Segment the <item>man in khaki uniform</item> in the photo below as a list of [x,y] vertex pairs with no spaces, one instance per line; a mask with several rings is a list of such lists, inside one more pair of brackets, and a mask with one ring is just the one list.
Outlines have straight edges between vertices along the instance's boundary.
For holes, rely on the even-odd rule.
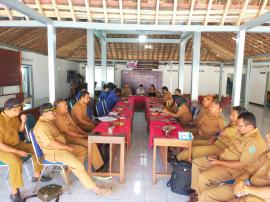
[[[245,172],[235,179],[235,185],[230,185],[226,184],[204,191],[200,197],[200,201],[207,202],[225,202],[229,201],[238,202],[264,202],[270,199],[270,154],[269,150],[260,155],[260,156],[256,161],[246,168],[244,168]],[[270,148],[270,130],[266,137],[268,148]],[[251,186],[246,185],[245,181],[250,180]],[[237,197],[238,194],[245,195],[241,197]]]
[[[224,118],[222,114],[222,110],[219,102],[212,102],[210,105],[209,112],[202,117],[198,123],[197,127],[191,130],[194,136],[193,145],[194,146],[208,145],[208,141],[211,139],[215,140],[216,136],[216,134],[223,130],[224,129],[226,124]],[[185,130],[189,131],[189,128]]]
[[[13,98],[7,100],[4,104],[4,111],[0,115],[0,160],[9,166],[9,179],[12,193],[9,198],[13,201],[20,201],[22,200],[20,195],[19,188],[23,186],[22,171],[22,158],[26,157],[31,153],[34,165],[34,177],[32,178],[32,182],[36,182],[39,178],[42,167],[38,163],[34,153],[33,148],[31,144],[27,144],[20,140],[18,132],[23,132],[25,127],[25,123],[27,119],[26,115],[21,115],[21,123],[18,118],[19,114],[20,115],[22,107],[18,100]],[[44,176],[40,179],[43,181],[48,181],[51,179]]]
[[188,125],[192,120],[192,115],[188,106],[186,105],[188,104],[183,103],[178,107],[177,108],[177,112],[175,113],[171,112],[167,109],[166,108],[164,109],[163,110],[164,113],[173,117],[178,118],[179,121],[182,127],[184,127]]
[[[57,114],[54,122],[61,133],[63,133],[67,142],[67,143],[71,144],[80,145],[86,148],[87,150],[88,146],[88,140],[87,142],[88,134],[78,127],[72,119],[69,113],[68,112],[68,108],[66,102],[62,99],[57,99],[54,104],[57,108],[56,114]],[[92,153],[93,165],[95,169],[96,170],[100,168],[104,163],[96,144],[92,144]]]
[[91,132],[94,129],[95,125],[94,121],[91,120],[87,114],[87,105],[88,105],[90,101],[90,97],[89,92],[85,91],[81,91],[80,97],[78,102],[76,103],[72,109],[71,114],[72,118],[76,124],[78,126],[82,129],[87,132]]
[[109,189],[99,188],[91,179],[85,170],[83,163],[85,159],[87,151],[84,147],[78,145],[68,144],[63,134],[56,127],[53,122],[55,118],[54,108],[51,103],[44,103],[40,108],[40,113],[41,115],[33,130],[37,142],[41,148],[44,154],[44,158],[49,161],[54,162],[61,162],[67,165],[70,170],[76,175],[84,187],[84,188],[89,190],[93,189],[95,193],[100,194],[108,193],[110,191]]
[[129,87],[128,83],[124,83],[124,86],[121,91],[121,96],[123,97],[127,97],[131,95],[132,95],[131,89]]
[[[240,138],[241,136],[238,132],[236,126],[237,119],[239,115],[247,111],[246,109],[240,106],[237,106],[232,108],[230,118],[230,124],[225,128],[224,128],[219,137],[213,144],[210,139],[208,142],[209,145],[203,146],[194,146],[192,149],[192,159],[196,159],[196,158],[208,155],[213,155],[221,153],[225,148],[230,146],[235,138]],[[177,155],[177,158],[179,161],[182,160],[188,161],[188,151],[186,150]]]
[[250,112],[246,112],[241,114],[238,118],[237,123],[237,131],[241,134],[241,138],[237,138],[231,146],[227,147],[224,151],[218,158],[212,157],[203,157],[195,159],[192,163],[192,188],[198,192],[199,196],[204,191],[211,188],[216,186],[220,183],[224,182],[228,180],[234,179],[242,173],[244,168],[249,165],[257,159],[267,148],[266,144],[263,138],[256,127],[256,120],[254,115]]

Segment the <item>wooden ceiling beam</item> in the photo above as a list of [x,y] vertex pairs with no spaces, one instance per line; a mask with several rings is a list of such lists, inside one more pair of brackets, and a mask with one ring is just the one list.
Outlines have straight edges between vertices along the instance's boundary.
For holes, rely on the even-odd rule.
[[221,23],[220,21],[220,25],[224,25],[228,11],[231,4],[231,0],[227,0],[226,3],[226,4],[222,18]]
[[191,3],[189,15],[188,22],[188,23],[186,24],[191,25],[193,12],[194,11],[195,1],[196,0],[192,0]]
[[208,17],[209,17],[212,6],[213,0],[209,0],[207,9],[206,14],[205,20],[204,23],[205,27],[208,23]]
[[122,0],[119,0],[119,4],[120,14],[120,21],[122,25],[124,23],[123,14],[123,5]]
[[141,17],[140,6],[140,0],[137,0],[137,24],[140,24],[140,17],[141,19],[140,15]]
[[52,5],[53,5],[56,16],[58,21],[61,21],[61,19],[59,11],[58,6],[56,2],[56,0],[50,0],[52,1]]
[[257,15],[255,16],[257,17],[263,14],[266,6],[268,2],[268,0],[263,0],[263,2],[259,10],[258,11]]
[[87,13],[88,21],[91,22],[92,22],[91,14],[90,9],[90,7],[89,0],[85,0],[85,5]]
[[13,20],[14,19],[11,11],[8,7],[4,6],[4,8],[6,12],[9,19],[9,20]]
[[106,0],[102,0],[103,9],[104,15],[104,22],[107,23],[108,23],[108,18],[107,9]]
[[71,13],[71,16],[73,21],[77,21],[74,10],[72,0],[68,0],[69,9]]
[[40,13],[45,16],[43,11],[42,6],[40,2],[40,0],[35,0],[35,2],[37,6],[39,13]]
[[156,5],[155,18],[155,25],[158,25],[159,17],[159,12],[160,0],[156,0]]
[[244,15],[249,3],[249,0],[245,0],[243,6],[242,4],[242,9],[238,19],[236,25],[240,25],[242,21]]
[[172,21],[172,25],[175,25],[176,23],[176,16],[177,8],[178,0],[174,0],[173,10]]

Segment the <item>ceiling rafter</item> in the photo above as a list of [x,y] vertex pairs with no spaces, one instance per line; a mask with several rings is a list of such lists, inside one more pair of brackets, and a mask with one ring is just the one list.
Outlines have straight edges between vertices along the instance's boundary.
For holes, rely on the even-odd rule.
[[258,11],[257,16],[255,17],[257,17],[263,14],[263,13],[268,2],[268,0],[263,0],[263,2],[259,10]]
[[209,17],[212,6],[213,0],[209,0],[207,9],[206,14],[205,20],[204,23],[205,27],[208,23],[208,17]]
[[77,21],[74,10],[72,0],[68,0],[68,2],[69,8],[71,12],[71,16],[73,21]]
[[223,15],[221,20],[220,25],[224,25],[228,11],[231,4],[231,0],[227,0],[226,3],[226,4]]
[[245,0],[243,6],[242,4],[242,9],[238,19],[236,25],[240,25],[242,21],[244,15],[249,3],[249,0]]
[[108,16],[107,9],[106,0],[102,0],[103,9],[104,13],[104,19],[105,23],[108,23]]
[[194,11],[195,1],[196,0],[192,0],[190,8],[190,10],[189,14],[188,23],[186,24],[191,25],[193,12]]
[[160,0],[156,0],[156,5],[155,18],[155,25],[158,25],[159,17],[159,12]]
[[9,20],[13,20],[14,19],[11,11],[8,7],[4,6],[4,8],[6,12],[9,19]]
[[38,8],[39,14],[40,12],[43,16],[44,14],[41,3],[40,4],[40,0],[35,0],[35,2]]
[[142,1],[138,0],[137,1],[137,24],[140,24],[141,13],[140,10],[140,2]]
[[91,22],[92,22],[91,14],[90,9],[90,7],[89,0],[85,0],[85,5],[87,13],[88,21]]
[[175,25],[176,23],[176,16],[177,8],[178,0],[174,0],[173,11],[172,21],[172,25]]
[[122,0],[119,0],[119,4],[120,14],[120,21],[122,25],[124,23],[123,14],[123,4]]
[[58,6],[56,2],[56,0],[51,0],[53,5],[56,16],[58,21],[62,20],[61,19],[59,11]]

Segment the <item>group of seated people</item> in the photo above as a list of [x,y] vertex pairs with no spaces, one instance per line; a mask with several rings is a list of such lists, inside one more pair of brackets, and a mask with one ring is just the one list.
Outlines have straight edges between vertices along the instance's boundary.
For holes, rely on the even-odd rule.
[[[226,124],[220,104],[214,97],[209,95],[204,97],[200,111],[194,120],[188,102],[182,95],[180,90],[176,89],[173,96],[165,85],[162,89],[162,100],[164,104],[163,113],[178,119],[183,130],[192,132],[194,136],[192,143],[192,191],[190,195],[190,201],[215,202],[223,201],[260,202],[270,198],[270,155],[267,144],[270,148],[270,133],[266,135],[266,142],[257,128],[255,116],[243,107],[239,106],[232,107],[230,118],[230,123]],[[83,89],[78,96],[78,100],[69,114],[65,99],[55,99],[54,105],[47,103],[43,104],[39,109],[40,116],[33,130],[37,142],[44,154],[44,158],[51,162],[62,162],[68,166],[67,173],[71,172],[76,175],[85,189],[92,190],[100,196],[111,192],[111,187],[98,187],[92,180],[85,170],[84,163],[87,153],[87,133],[92,131],[96,125],[87,112],[90,99],[90,93]],[[20,140],[18,133],[24,131],[27,115],[21,114],[22,105],[17,99],[11,98],[5,102],[3,111],[0,115],[0,160],[9,166],[9,178],[11,189],[10,201],[22,201],[19,188],[23,186],[22,173],[22,158],[31,154],[34,166],[34,175],[31,182],[37,182],[41,176],[41,181],[51,181],[48,175],[39,176],[43,168],[36,159],[32,145]],[[118,100],[120,95],[131,92],[127,84],[122,90],[110,83],[105,86],[99,97],[108,101],[108,106],[112,109]],[[92,153],[93,169],[98,170],[104,166],[104,160],[97,145],[93,144]],[[185,149],[176,155],[177,161],[188,160],[188,153]],[[235,184],[227,184],[227,180],[234,180]],[[246,180],[249,180],[250,185],[246,184]],[[140,86],[141,93],[144,87]]]
[[[90,101],[90,94],[86,91],[82,91],[78,101],[69,113],[66,101],[63,99],[58,99],[54,102],[54,106],[50,103],[43,104],[39,109],[40,116],[33,129],[34,136],[44,155],[44,159],[51,162],[61,162],[68,166],[67,173],[71,172],[78,177],[85,189],[92,190],[98,195],[102,195],[110,193],[111,187],[98,187],[92,180],[85,169],[84,162],[87,155],[87,149],[88,145],[87,138],[87,132],[91,132],[96,125],[94,121],[90,119],[87,113],[87,106]],[[25,142],[19,138],[18,132],[24,132],[27,116],[24,114],[20,115],[22,111],[22,105],[17,98],[9,98],[4,104],[4,108],[0,115],[0,160],[9,166],[9,180],[11,189],[11,193],[10,197],[11,201],[17,202],[22,201],[20,193],[20,189],[23,185],[22,172],[23,158],[31,154],[34,166],[34,176],[31,182],[37,182],[40,177],[40,174],[43,168],[37,161],[32,145]],[[104,166],[104,162],[97,145],[92,144],[92,153],[93,169],[98,170]],[[41,177],[41,181],[51,181],[50,177],[46,175]]]
[[[232,107],[230,118],[230,123],[227,124],[222,114],[222,109],[219,102],[214,100],[213,96],[204,96],[202,106],[197,117],[193,120],[189,107],[184,101],[180,105],[176,103],[172,95],[165,90],[163,94],[166,105],[163,112],[174,117],[178,118],[181,125],[185,131],[190,131],[194,136],[192,143],[192,172],[190,202],[196,201],[207,202],[225,202],[229,201],[252,202],[263,202],[270,198],[270,154],[268,148],[270,148],[270,131],[266,136],[266,141],[257,128],[255,115],[240,106]],[[177,154],[177,161],[188,160],[188,151],[184,150]],[[235,183],[228,183],[232,181]]]

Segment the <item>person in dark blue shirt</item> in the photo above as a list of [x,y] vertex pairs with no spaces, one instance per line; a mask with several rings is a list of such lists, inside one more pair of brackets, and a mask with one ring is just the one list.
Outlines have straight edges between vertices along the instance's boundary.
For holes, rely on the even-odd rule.
[[108,85],[106,84],[103,85],[103,90],[102,90],[100,95],[99,98],[100,99],[105,99],[108,95],[109,97],[110,91],[110,89]]
[[106,97],[106,101],[107,107],[109,111],[113,108],[118,101],[120,96],[121,96],[121,89],[117,88],[115,90],[111,91],[111,93]]

